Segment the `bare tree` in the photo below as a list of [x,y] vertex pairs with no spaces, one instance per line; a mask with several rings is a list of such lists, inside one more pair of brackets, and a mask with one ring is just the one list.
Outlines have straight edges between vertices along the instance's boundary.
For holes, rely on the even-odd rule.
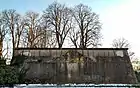
[[119,39],[114,39],[112,45],[114,48],[129,48],[130,46],[129,42],[127,42],[129,41],[124,38],[117,38]]
[[[75,30],[79,30],[76,34],[79,32],[80,32],[79,37],[80,35],[80,45],[79,43],[80,46],[78,47],[83,48],[92,47],[90,46],[94,47],[98,45],[99,43],[100,42],[96,42],[102,37],[100,35],[101,25],[99,21],[98,15],[91,11],[91,9],[87,6],[82,4],[78,4],[80,5],[75,6],[73,10],[73,16],[75,20],[76,24],[77,25]],[[74,44],[74,45],[76,44],[72,41]],[[75,40],[78,41],[78,39]]]
[[[26,22],[25,21],[21,16],[19,20],[17,24],[16,22],[16,26],[18,27],[16,27],[15,40],[17,43],[16,44],[16,48],[20,47],[19,46],[19,45],[23,46],[23,43],[20,42],[22,42],[21,38],[23,34],[23,31],[25,30]],[[21,43],[21,44],[20,45],[20,43]]]
[[[2,16],[4,23],[4,25],[7,27],[4,29],[8,29],[10,33],[12,40],[13,54],[14,56],[14,52],[15,46],[18,41],[16,41],[16,35],[19,35],[16,33],[20,32],[16,30],[18,30],[17,27],[18,29],[17,25],[19,21],[20,17],[21,16],[17,13],[16,12],[15,10],[11,9],[9,10],[5,10],[2,12]],[[18,45],[17,44],[17,46],[18,46]]]
[[52,48],[56,48],[57,42],[57,40],[55,36],[54,30],[50,30],[52,29],[48,27],[51,26],[47,23],[50,23],[46,21],[46,18],[45,20],[43,15],[40,19],[40,23],[41,31],[42,32],[44,33],[40,36],[39,35],[39,40],[41,41],[38,42],[40,46],[38,47],[45,48],[43,47]]
[[[8,30],[6,29],[6,25],[2,17],[2,14],[0,12],[0,45],[1,43],[0,48],[1,50],[0,51],[2,55],[4,51],[5,53],[6,48],[3,47],[3,43],[7,33],[8,33]],[[6,52],[6,54],[4,56],[8,54]],[[2,58],[3,58],[3,57],[2,56]]]
[[73,44],[75,47],[76,48],[78,48],[80,46],[79,43],[78,38],[79,40],[80,35],[80,31],[75,29],[76,28],[72,28],[69,32],[69,36],[68,36],[70,40]]
[[131,50],[131,46],[129,42],[129,41],[124,38],[117,38],[119,39],[114,39],[112,45],[113,48],[128,48],[129,50],[128,49],[128,54],[130,57],[130,59],[133,59],[134,57],[134,52],[131,51],[130,48]]
[[32,11],[28,12],[27,11],[25,18],[26,23],[26,27],[27,31],[26,29],[27,34],[26,34],[28,37],[27,41],[28,39],[28,45],[26,46],[33,47],[37,47],[37,45],[39,41],[38,37],[39,39],[39,35],[40,37],[43,33],[41,30],[40,21],[39,14],[34,12],[30,12]]
[[47,30],[46,37],[46,47],[49,48],[56,48],[57,41],[55,35],[56,34],[51,31],[53,30]]
[[2,43],[5,37],[8,32],[7,28],[6,30],[6,25],[3,18],[2,19],[2,14],[0,14],[0,40]]
[[71,15],[71,10],[68,8],[64,6],[66,5],[62,5],[56,2],[52,3],[54,4],[49,5],[49,6],[44,12],[43,16],[46,21],[47,25],[48,24],[50,29],[53,30],[54,34],[55,33],[57,41],[58,47],[61,48],[68,33],[71,28],[71,21],[70,21],[72,16]]

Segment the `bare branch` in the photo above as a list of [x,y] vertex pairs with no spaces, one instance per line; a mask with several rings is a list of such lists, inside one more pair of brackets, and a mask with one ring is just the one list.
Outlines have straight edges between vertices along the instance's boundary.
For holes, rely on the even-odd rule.
[[54,4],[49,5],[49,7],[45,10],[43,15],[45,20],[46,20],[47,23],[48,21],[49,27],[54,28],[51,30],[53,30],[56,36],[57,42],[59,48],[62,48],[64,41],[68,33],[71,28],[70,23],[71,23],[70,20],[72,16],[71,15],[71,10],[64,5],[62,5],[56,2],[52,3]]
[[95,41],[99,41],[100,37],[101,39],[100,33],[101,25],[99,21],[98,15],[97,15],[93,12],[91,10],[88,6],[81,4],[80,4],[78,5],[75,7],[74,6],[73,12],[73,16],[76,23],[76,30],[79,30],[80,32],[80,44],[79,44],[80,46],[78,47],[83,48],[87,48],[88,46],[92,47],[93,46],[94,48],[94,45],[99,45],[97,44],[93,44],[95,43],[99,43]]

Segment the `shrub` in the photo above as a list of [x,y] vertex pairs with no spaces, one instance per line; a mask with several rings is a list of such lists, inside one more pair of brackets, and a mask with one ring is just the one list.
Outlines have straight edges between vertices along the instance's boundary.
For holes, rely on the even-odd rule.
[[140,72],[135,71],[136,76],[139,83],[140,83]]
[[19,78],[18,74],[19,74],[17,69],[13,67],[7,66],[1,66],[0,69],[0,83],[3,84],[14,84],[19,83]]

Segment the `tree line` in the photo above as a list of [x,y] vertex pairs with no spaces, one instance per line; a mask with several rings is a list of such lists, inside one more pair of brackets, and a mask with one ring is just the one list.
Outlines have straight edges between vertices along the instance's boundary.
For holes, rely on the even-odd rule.
[[[59,2],[53,2],[52,4],[48,5],[49,6],[45,9],[41,15],[37,12],[29,11],[22,15],[18,13],[14,9],[4,10],[0,12],[0,41],[3,42],[7,39],[11,39],[12,43],[13,51],[12,51],[14,54],[14,49],[17,48],[21,47],[38,48],[63,48],[65,42],[66,44],[67,42],[68,47],[79,48],[94,48],[102,45],[101,44],[100,40],[102,39],[101,33],[102,25],[100,22],[99,17],[95,12],[94,13],[90,7],[83,4],[80,4],[73,7],[67,7],[66,5],[58,3]],[[112,47],[117,48],[130,48],[130,44],[127,40],[123,38],[118,38],[120,39],[114,39],[112,43]],[[129,52],[130,56],[133,56],[134,54],[133,52]],[[68,42],[69,40],[70,44],[68,44],[67,40]]]
[[90,7],[83,4],[76,5],[75,7],[67,7],[66,5],[58,3],[59,2],[53,2],[52,4],[48,5],[48,7],[44,10],[42,15],[36,12],[30,11],[26,12],[23,16],[18,13],[13,9],[5,10],[1,11],[0,16],[0,39],[3,43],[5,38],[5,37],[10,38],[12,42],[13,52],[14,54],[14,49],[19,47],[42,48],[46,47],[51,48],[62,48],[65,41],[68,40],[71,42],[70,45],[73,45],[74,48],[80,48],[97,47],[100,45],[101,33],[101,24],[99,20],[99,16],[95,13],[94,13]]

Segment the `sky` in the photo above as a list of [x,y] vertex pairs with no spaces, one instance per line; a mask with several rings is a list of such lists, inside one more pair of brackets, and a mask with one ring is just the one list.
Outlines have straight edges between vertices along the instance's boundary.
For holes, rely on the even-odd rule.
[[118,38],[123,37],[129,41],[131,45],[131,50],[136,53],[135,54],[136,57],[140,58],[139,49],[140,51],[140,42],[139,40],[140,36],[139,32],[140,28],[140,0],[0,0],[0,11],[4,10],[5,9],[14,9],[19,13],[24,15],[25,12],[29,11],[33,11],[37,12],[41,14],[43,10],[45,10],[49,4],[54,3],[52,2],[56,1],[60,3],[65,4],[72,7],[80,3],[87,5],[92,8],[93,12],[96,12],[99,16],[100,20],[102,24],[102,28],[101,32],[103,36],[102,42],[103,46],[101,47],[111,47],[112,40]]

